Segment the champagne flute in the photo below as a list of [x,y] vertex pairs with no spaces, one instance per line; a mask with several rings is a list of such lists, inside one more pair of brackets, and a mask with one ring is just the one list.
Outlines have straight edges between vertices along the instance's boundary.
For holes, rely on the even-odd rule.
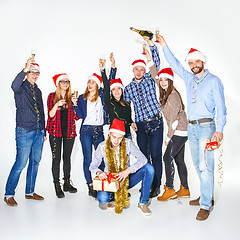
[[145,53],[147,46],[147,44],[145,43],[143,43],[143,50],[142,54],[145,55],[146,55],[146,51]]
[[[159,35],[160,33],[161,32],[157,29],[155,33],[155,35]],[[159,41],[157,40],[154,42],[159,43]]]
[[78,97],[78,89],[76,87],[74,90],[73,96],[76,98]]
[[32,48],[31,53],[32,58],[35,58],[36,52],[36,51],[37,50],[33,49]]

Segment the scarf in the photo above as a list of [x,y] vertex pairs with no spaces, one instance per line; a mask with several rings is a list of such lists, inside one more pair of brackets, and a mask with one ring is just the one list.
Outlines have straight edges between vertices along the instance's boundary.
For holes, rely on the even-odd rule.
[[[118,167],[116,158],[116,154],[114,150],[111,145],[110,137],[107,138],[106,143],[105,149],[108,166],[109,172],[114,173],[118,173],[127,169],[127,162],[126,145],[125,138],[123,138],[123,139],[120,146],[119,155],[119,162],[120,160],[119,170]],[[129,206],[128,188],[129,184],[129,177],[127,177],[122,185],[115,194],[115,212],[119,214],[120,213],[122,212],[122,208],[125,208]]]

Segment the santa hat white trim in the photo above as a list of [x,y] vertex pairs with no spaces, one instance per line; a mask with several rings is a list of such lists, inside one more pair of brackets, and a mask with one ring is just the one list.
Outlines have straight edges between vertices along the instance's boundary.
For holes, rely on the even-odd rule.
[[205,63],[206,63],[206,59],[205,55],[203,55],[200,51],[193,49],[196,50],[189,53],[188,54],[185,61],[186,61],[188,64],[189,60],[193,59],[197,59],[203,61]]
[[33,63],[30,68],[29,71],[35,69],[39,71],[40,73],[40,68],[38,64],[37,63]]
[[68,78],[66,79],[70,80],[68,75],[64,74],[62,75],[61,75],[57,78],[56,83],[56,87],[58,85],[59,81],[60,81],[65,78]]
[[142,59],[137,59],[139,60],[135,60],[132,64],[133,69],[134,68],[138,66],[142,66],[142,67],[146,68],[146,64],[144,60]]
[[101,82],[100,81],[96,76],[92,75],[88,77],[88,82],[90,80],[94,80],[98,86],[99,89],[101,86]]
[[122,131],[117,129],[111,128],[110,130],[109,128],[109,133],[112,132],[114,132],[120,134],[125,135],[125,132]]
[[159,80],[162,76],[163,79],[164,77],[169,79],[173,81],[174,79],[175,78],[171,75],[166,73],[161,73],[158,77]]
[[115,87],[117,86],[122,88],[123,89],[124,89],[123,85],[120,83],[112,83],[114,84],[110,85],[110,90],[111,90]]

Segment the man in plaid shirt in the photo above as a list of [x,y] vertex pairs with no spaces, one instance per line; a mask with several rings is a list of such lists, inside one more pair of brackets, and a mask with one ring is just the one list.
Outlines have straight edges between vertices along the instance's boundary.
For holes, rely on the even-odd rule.
[[[162,154],[163,132],[163,121],[161,113],[161,109],[157,98],[156,91],[156,86],[150,72],[146,73],[146,65],[145,61],[141,60],[137,60],[132,63],[134,76],[133,80],[125,87],[124,94],[125,100],[133,103],[135,114],[135,120],[137,127],[137,142],[140,149],[147,158],[148,160],[153,166],[155,170],[155,174],[151,189],[150,198],[156,197],[160,193],[160,189],[162,172]],[[156,47],[152,41],[145,38],[149,45],[151,52],[153,60],[158,69],[160,65],[160,61],[157,47]]]

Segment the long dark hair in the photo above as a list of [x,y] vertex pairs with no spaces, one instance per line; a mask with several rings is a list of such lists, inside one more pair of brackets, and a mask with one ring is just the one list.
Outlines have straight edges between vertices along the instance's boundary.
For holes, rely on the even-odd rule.
[[123,89],[121,88],[122,89],[122,93],[119,101],[115,99],[113,95],[112,94],[112,90],[111,92],[111,96],[110,97],[117,102],[119,102],[123,105],[126,106],[126,105],[130,106],[130,104],[126,101],[124,100],[123,93]]
[[159,85],[159,96],[160,94],[159,98],[161,107],[163,108],[165,105],[169,96],[172,92],[174,90],[178,93],[182,106],[183,112],[185,108],[185,107],[182,100],[180,93],[175,89],[173,85],[173,81],[167,78],[168,82],[168,87],[166,91],[162,88],[160,84]]

